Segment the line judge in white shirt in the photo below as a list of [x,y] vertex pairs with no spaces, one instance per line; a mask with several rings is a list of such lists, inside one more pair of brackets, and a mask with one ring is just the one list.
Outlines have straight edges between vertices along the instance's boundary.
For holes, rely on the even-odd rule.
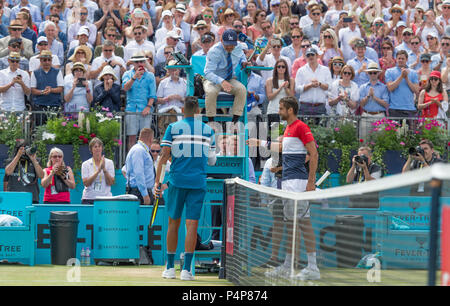
[[103,143],[100,138],[94,137],[89,144],[89,149],[92,154],[92,158],[89,159],[82,163],[82,167],[81,171],[84,188],[82,198],[82,204],[94,204],[95,199],[100,196],[112,196],[111,187],[115,182],[115,173],[113,161],[104,157],[103,153]]
[[31,91],[30,86],[30,79],[29,75],[26,71],[19,69],[20,55],[18,52],[11,52],[8,57],[9,67],[0,71],[0,111],[23,111],[25,108],[25,100],[24,95],[30,95]]
[[305,53],[307,63],[297,71],[295,82],[295,89],[297,94],[299,94],[299,114],[304,115],[319,115],[326,114],[327,93],[329,85],[333,82],[329,68],[318,63],[318,55],[317,50],[313,48],[309,48]]

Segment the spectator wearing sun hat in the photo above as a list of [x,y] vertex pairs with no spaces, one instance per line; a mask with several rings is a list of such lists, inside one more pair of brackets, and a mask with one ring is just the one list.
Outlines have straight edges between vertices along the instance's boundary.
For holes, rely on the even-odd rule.
[[91,104],[93,100],[93,90],[91,81],[88,80],[87,76],[87,72],[84,64],[80,62],[73,63],[72,70],[71,68],[72,73],[66,76],[64,80],[64,111],[72,113],[82,111],[82,110],[89,111]]
[[118,81],[114,69],[109,65],[105,65],[98,78],[99,83],[94,87],[94,97],[93,105],[94,107],[98,106],[104,108],[108,108],[109,111],[118,112],[121,110],[120,87],[116,82]]
[[8,56],[9,52],[8,45],[10,39],[14,38],[18,39],[20,38],[22,42],[21,53],[24,56],[28,59],[33,55],[33,48],[32,41],[21,36],[24,29],[22,23],[18,20],[12,20],[8,28],[10,35],[0,39],[0,57]]
[[[8,60],[11,53],[12,52],[20,52],[21,47],[21,43],[22,43],[20,38],[18,39],[13,38],[12,40],[11,38],[8,44],[8,47],[10,54],[7,56],[0,58],[0,70],[7,68],[9,66],[9,62]],[[19,64],[19,68],[25,71],[29,71],[29,60],[21,55]]]
[[42,50],[39,56],[41,64],[40,68],[32,72],[30,82],[33,105],[33,110],[40,111],[45,111],[49,108],[57,110],[62,104],[61,93],[63,92],[64,84],[63,76],[61,71],[52,67],[52,52],[48,50]]
[[159,64],[165,60],[164,53],[164,49],[167,45],[168,46],[174,47],[175,52],[181,52],[182,54],[186,54],[186,47],[184,43],[182,42],[182,38],[180,34],[176,31],[169,31],[166,35],[166,40],[165,44],[161,45],[157,51],[156,53],[155,60],[155,65]]
[[166,38],[169,32],[176,32],[182,41],[184,41],[183,36],[182,30],[178,27],[175,26],[173,22],[174,18],[172,13],[170,10],[167,10],[163,11],[161,16],[162,24],[160,28],[155,32],[155,49],[157,50],[166,43]]
[[126,72],[124,74],[122,78],[122,89],[126,92],[127,96],[125,112],[129,113],[130,112],[136,114],[127,114],[125,117],[125,121],[127,129],[126,134],[128,138],[128,150],[135,144],[138,132],[144,128],[150,128],[152,118],[151,114],[154,103],[157,99],[156,92],[156,81],[153,73],[146,71],[145,66],[146,59],[144,52],[138,51],[129,59],[132,64],[132,68]]
[[30,78],[28,72],[18,68],[21,57],[18,52],[11,52],[7,58],[8,62],[7,68],[0,70],[0,110],[5,111],[23,111],[25,108],[25,95],[29,95],[31,91],[30,88]]

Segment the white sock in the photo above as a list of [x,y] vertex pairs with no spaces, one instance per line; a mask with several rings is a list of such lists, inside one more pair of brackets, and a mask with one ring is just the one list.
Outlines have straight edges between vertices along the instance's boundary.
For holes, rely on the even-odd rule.
[[312,253],[307,253],[308,263],[308,267],[314,269],[318,269],[316,261],[316,252],[310,252]]

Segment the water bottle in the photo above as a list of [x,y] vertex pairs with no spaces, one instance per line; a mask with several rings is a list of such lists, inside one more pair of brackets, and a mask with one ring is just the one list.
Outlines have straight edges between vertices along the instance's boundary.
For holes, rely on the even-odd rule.
[[83,266],[85,265],[86,253],[86,251],[84,247],[83,247],[81,251],[80,258],[80,265]]
[[85,253],[85,266],[89,266],[90,264],[90,252],[91,252],[89,248],[90,247],[87,247]]

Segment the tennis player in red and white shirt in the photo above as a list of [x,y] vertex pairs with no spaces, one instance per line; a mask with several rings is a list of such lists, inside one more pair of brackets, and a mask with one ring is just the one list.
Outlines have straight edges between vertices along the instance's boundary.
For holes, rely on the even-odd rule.
[[[297,192],[311,191],[315,190],[316,174],[318,159],[318,154],[315,141],[310,129],[306,124],[297,118],[298,110],[298,103],[296,99],[292,97],[285,97],[280,100],[279,112],[281,119],[287,121],[287,126],[281,141],[269,143],[265,141],[257,139],[248,139],[248,146],[267,146],[273,151],[282,150],[282,164],[283,168],[282,179],[282,190]],[[307,201],[301,201],[298,204],[297,216],[307,251],[308,263],[307,267],[300,271],[294,278],[302,280],[315,280],[320,279],[320,273],[316,261],[316,255],[315,238],[310,219],[309,205]],[[290,267],[293,253],[290,249],[291,244],[287,243],[286,256],[283,264],[265,273],[267,277],[284,276],[288,276],[290,272]],[[284,214],[284,218],[286,222],[292,222],[294,215],[294,208],[293,201],[285,201],[283,210]],[[287,226],[288,232],[288,237],[292,237],[293,228],[292,224]],[[306,154],[309,154],[309,173],[305,166]]]

